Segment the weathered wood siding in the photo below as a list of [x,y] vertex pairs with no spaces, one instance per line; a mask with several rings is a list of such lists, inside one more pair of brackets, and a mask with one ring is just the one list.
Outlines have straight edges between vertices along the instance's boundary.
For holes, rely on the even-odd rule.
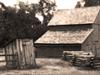
[[89,52],[93,52],[95,55],[95,52],[93,42],[93,31],[82,44],[81,46],[81,50],[84,51]]
[[[20,68],[23,67],[34,67],[36,64],[35,60],[35,56],[33,46],[33,40],[31,39],[17,39],[15,40],[6,46],[5,50],[6,54],[6,59],[8,68],[9,67],[14,67],[15,66]],[[11,56],[8,56],[9,55]]]
[[47,45],[49,46],[45,45],[47,46],[40,46],[42,47],[39,46],[35,48],[37,55],[38,58],[42,58],[40,57],[47,58],[61,58],[63,53],[63,51],[73,51],[71,50],[77,51],[81,50],[81,45],[71,45],[61,46],[57,45],[59,46],[53,46]]
[[16,61],[18,61],[17,57],[17,53],[16,42],[12,41],[12,43],[8,44],[5,48],[5,55],[6,63],[7,67],[14,67],[18,66],[18,62]]
[[90,52],[88,51],[94,52],[92,53],[98,57],[100,57],[100,25],[98,24],[93,24],[92,27],[93,31],[91,35],[89,35],[89,36],[82,45],[82,50],[86,51]]
[[94,24],[93,27],[94,30],[93,35],[93,43],[92,41],[95,52],[96,56],[98,56],[99,58],[100,54],[100,32],[99,28],[100,30],[100,25],[96,24]]
[[[84,25],[86,24],[81,24],[83,25],[63,25],[59,26],[61,25],[57,26],[50,26],[49,29],[50,30],[54,32],[59,32],[64,32],[64,33],[62,33],[58,34],[60,35],[58,36],[57,33],[55,33],[55,35],[51,33],[52,34],[48,34],[47,38],[40,39],[42,40],[34,43],[34,45],[37,45],[36,49],[35,49],[37,52],[38,57],[61,57],[63,52],[63,51],[67,51],[71,50],[72,51],[81,50],[81,43],[79,43],[79,41],[83,40],[81,39],[77,39],[80,37],[78,36],[73,39],[75,40],[71,40],[68,36],[68,35],[75,34],[77,35],[78,34],[82,36],[84,35],[85,36],[84,34],[87,34],[83,32],[86,31],[84,32],[89,32],[87,30],[92,28],[92,25],[90,24]],[[59,43],[59,39],[61,41],[61,38],[63,38],[63,42],[60,42]],[[55,43],[51,43],[50,39],[51,41],[51,39],[55,40],[53,41]],[[49,35],[54,35],[50,38],[49,39]],[[67,42],[67,40],[64,39],[69,38],[68,40],[69,42]],[[52,38],[56,36],[57,35],[57,37],[54,39]],[[66,33],[68,33],[67,34],[67,37],[66,34],[65,35],[63,34]],[[63,35],[63,36],[64,37],[59,37],[61,36]],[[84,41],[84,38],[82,37],[79,38],[83,38]],[[43,42],[41,43],[41,41],[43,41],[45,42]],[[59,46],[60,45],[58,44],[63,45],[61,46]],[[64,43],[66,45],[63,46]],[[57,46],[53,46],[55,45],[59,45]],[[72,39],[74,37],[73,35]],[[58,40],[58,41],[54,41],[56,40]],[[70,45],[67,44],[71,43],[70,44]],[[41,46],[42,47],[39,46],[40,44]],[[46,41],[44,40],[47,39]],[[73,42],[70,41],[75,41]],[[44,45],[47,44],[46,46]],[[74,43],[74,47],[73,45]],[[78,41],[78,44],[77,42]]]
[[24,62],[23,63],[25,62],[25,65],[31,67],[36,65],[35,58],[35,56],[33,46],[33,40],[27,39],[23,39],[25,40],[20,41],[21,45],[20,47],[22,47],[22,52],[21,50],[22,54],[21,52]]
[[98,57],[100,57],[100,10],[93,25],[94,32],[93,35],[93,43],[96,51],[95,51]]

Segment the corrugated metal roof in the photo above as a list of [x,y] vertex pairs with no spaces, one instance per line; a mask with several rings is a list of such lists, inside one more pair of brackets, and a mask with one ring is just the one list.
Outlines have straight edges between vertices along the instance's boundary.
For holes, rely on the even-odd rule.
[[91,33],[93,30],[94,29],[84,29],[86,30],[82,29],[84,30],[80,29],[72,31],[74,30],[72,29],[73,30],[59,31],[52,31],[50,30],[48,31],[41,37],[36,41],[35,40],[35,44],[42,44],[40,43],[44,44],[42,43],[47,44],[79,44],[83,43],[86,39]]
[[98,15],[100,7],[98,5],[97,7],[93,7],[79,8],[73,9],[59,10],[55,12],[53,17],[49,23],[48,26],[53,25],[65,25],[78,24],[88,24],[86,23],[90,24],[88,23],[94,23],[95,20],[97,15]]

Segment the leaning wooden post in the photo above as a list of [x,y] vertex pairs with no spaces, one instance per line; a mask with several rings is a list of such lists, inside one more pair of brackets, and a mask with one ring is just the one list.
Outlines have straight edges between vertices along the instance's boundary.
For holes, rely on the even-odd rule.
[[18,64],[19,69],[21,65],[20,64],[21,60],[20,62],[20,54],[19,49],[20,51],[19,46],[19,39],[16,39],[16,43],[17,51],[18,61],[17,59],[18,63]]
[[[33,67],[36,67],[36,62],[35,57],[36,59],[35,55],[35,51],[33,45],[33,40],[31,40],[31,44],[32,54],[33,52],[32,57],[32,59],[33,63],[32,61],[33,65],[32,63]],[[30,50],[30,52],[31,52],[31,51]]]
[[4,48],[5,52],[5,56],[6,66],[6,70],[7,68],[7,63],[8,65],[7,56],[7,52],[6,47]]

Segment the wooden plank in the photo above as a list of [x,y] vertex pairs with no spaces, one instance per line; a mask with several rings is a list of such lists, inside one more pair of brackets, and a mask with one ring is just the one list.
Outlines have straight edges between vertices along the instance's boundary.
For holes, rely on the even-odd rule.
[[32,48],[31,52],[32,54],[31,58],[31,62],[34,68],[35,65],[36,66],[35,54],[35,52],[33,48],[33,40],[31,40],[31,50]]
[[24,54],[22,44],[22,39],[20,39],[20,47],[19,45],[20,49],[20,53],[21,63],[20,62],[22,68],[23,66],[24,68],[25,62]]
[[7,61],[13,63],[11,62],[16,62],[18,61],[12,60]]
[[[7,55],[12,53],[10,52],[12,51],[11,48],[12,44],[11,42],[8,46],[7,53]],[[7,60],[8,63],[7,66],[11,66],[12,62],[8,62],[10,60],[12,60],[12,57],[11,56],[7,56],[7,59],[9,60]]]
[[[7,47],[7,54],[11,54],[9,52],[9,44]],[[8,61],[10,58],[11,57],[7,56],[7,63]],[[9,63],[8,62],[8,64],[9,64]]]
[[[27,64],[26,61],[26,55],[25,57],[26,51],[26,50],[25,46],[27,45],[22,45],[23,47],[23,51],[25,62],[25,66]],[[26,44],[25,41],[24,44]]]
[[27,64],[32,67],[32,66],[36,66],[36,63],[34,59],[35,59],[35,56],[33,48],[33,42],[30,38],[29,42],[27,42],[27,54],[28,52],[27,57],[28,61],[27,59]]
[[16,39],[16,46],[18,54],[18,66],[20,69],[20,61],[21,63],[20,59],[21,61],[20,56],[20,52],[19,43],[20,45],[19,39]]
[[34,57],[33,50],[33,46],[31,45],[33,45],[31,41],[30,42],[30,48],[29,49],[30,55],[29,59],[30,57],[30,64],[32,65],[36,63],[34,62],[33,61]]
[[26,47],[25,52],[25,56],[27,60],[26,61],[26,62],[29,66],[29,62],[31,62],[29,56],[29,52],[30,52],[28,48],[28,46],[30,47],[29,43],[28,45],[29,42],[30,41],[26,41],[26,44],[25,49]]
[[7,58],[7,51],[5,46],[5,55],[6,67],[7,70],[7,63],[8,65]]
[[24,49],[25,53],[25,57],[24,57],[26,60],[26,64],[29,65],[30,60],[29,56],[29,52],[28,45],[30,47],[27,40],[26,42],[25,40],[25,44],[27,45],[24,46],[25,50]]
[[1,55],[0,56],[18,56],[14,54],[3,54]]
[[17,54],[14,53],[15,49],[14,50],[15,43],[14,42],[16,41],[13,41],[12,44],[12,55],[16,55],[14,56],[12,56],[12,61],[13,59],[12,63],[13,65],[11,66],[18,66]]
[[14,56],[14,42],[12,42],[12,53]]
[[6,62],[6,60],[0,60],[0,62]]
[[16,41],[12,42],[12,54],[14,54],[14,44],[15,46],[14,42]]
[[13,48],[13,54],[16,55],[15,60],[17,60],[16,64],[18,67],[18,60],[19,62],[18,58],[18,54],[16,46],[16,41],[14,41],[13,44],[14,45]]

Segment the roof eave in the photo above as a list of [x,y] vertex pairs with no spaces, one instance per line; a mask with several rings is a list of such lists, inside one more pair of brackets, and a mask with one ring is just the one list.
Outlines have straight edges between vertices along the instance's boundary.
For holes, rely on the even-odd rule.
[[35,47],[44,46],[42,47],[46,46],[44,47],[49,46],[66,46],[71,45],[69,46],[77,45],[81,45],[83,43],[34,43],[34,45]]
[[55,25],[57,24],[48,25],[49,27],[56,26],[71,26],[75,25],[73,26],[78,25],[90,25],[94,24],[94,22],[92,23],[87,23],[81,24],[83,23],[77,24],[59,24]]

